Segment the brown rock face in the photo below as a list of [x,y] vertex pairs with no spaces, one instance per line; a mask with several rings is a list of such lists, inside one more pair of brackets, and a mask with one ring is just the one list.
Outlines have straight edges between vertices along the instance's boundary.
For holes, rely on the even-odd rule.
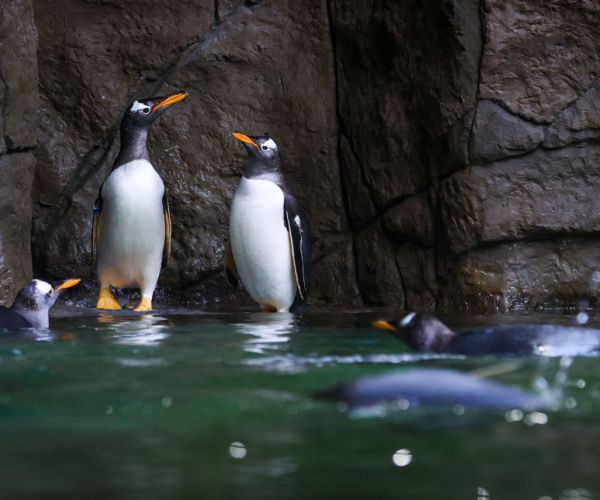
[[0,129],[2,133],[0,146],[0,304],[10,304],[17,292],[32,276],[30,235],[31,231],[31,189],[36,159],[29,151],[35,143],[36,131],[36,115],[38,104],[36,47],[37,41],[31,0],[4,2],[0,11]]
[[600,7],[597,2],[568,0],[444,0],[439,2],[332,0],[185,0],[175,3],[164,0],[13,0],[0,9],[0,167],[8,179],[2,187],[0,233],[0,300],[7,301],[32,271],[27,238],[30,223],[35,274],[51,279],[74,275],[94,280],[90,259],[91,208],[119,147],[118,124],[130,100],[185,88],[191,96],[168,112],[154,127],[149,138],[150,156],[169,189],[173,223],[173,258],[162,276],[159,300],[187,300],[193,303],[246,302],[245,293],[225,288],[220,272],[231,198],[247,158],[230,133],[269,134],[277,140],[283,152],[287,183],[307,211],[314,231],[312,302],[322,305],[360,304],[422,309],[445,308],[489,309],[594,304],[598,297],[600,222],[600,104]]

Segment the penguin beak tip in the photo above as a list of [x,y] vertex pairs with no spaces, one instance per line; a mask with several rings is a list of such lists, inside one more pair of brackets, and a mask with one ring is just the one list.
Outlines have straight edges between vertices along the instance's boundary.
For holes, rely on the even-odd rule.
[[154,113],[160,109],[167,107],[169,107],[174,104],[187,98],[189,94],[187,91],[179,91],[167,97],[155,105],[152,109],[152,113]]
[[55,292],[59,292],[66,289],[71,288],[77,285],[81,282],[81,279],[77,278],[72,278],[74,279],[69,279],[65,281],[55,288]]
[[379,329],[393,332],[397,332],[398,331],[396,327],[391,324],[390,322],[383,320],[376,320],[371,323],[371,327],[372,326]]
[[233,134],[232,132],[232,136],[239,141],[245,144],[248,144],[256,148],[258,148],[258,144],[252,139],[248,136],[244,134],[238,132],[234,132]]

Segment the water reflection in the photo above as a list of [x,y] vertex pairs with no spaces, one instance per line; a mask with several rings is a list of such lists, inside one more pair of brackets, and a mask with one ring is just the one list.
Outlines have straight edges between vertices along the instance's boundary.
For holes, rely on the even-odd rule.
[[106,325],[107,329],[115,335],[114,338],[115,343],[122,345],[155,345],[169,337],[167,320],[164,317],[151,315],[133,315],[125,317],[109,314],[101,314],[98,318],[98,322]]
[[282,344],[287,343],[291,334],[298,330],[298,320],[292,313],[256,313],[251,316],[252,321],[243,323],[237,323],[233,325],[237,332],[247,335],[251,337],[245,344],[244,351],[259,354],[263,354],[270,351],[280,349]]

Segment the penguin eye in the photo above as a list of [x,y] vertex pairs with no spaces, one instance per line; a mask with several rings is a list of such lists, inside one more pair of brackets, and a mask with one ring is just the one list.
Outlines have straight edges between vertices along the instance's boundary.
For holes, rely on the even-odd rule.
[[261,148],[263,151],[267,151],[269,148],[265,145],[263,144],[262,146],[261,144]]
[[47,294],[48,297],[52,296],[53,292],[52,288]]
[[151,109],[150,107],[146,107],[141,109],[141,113],[145,115],[149,114]]

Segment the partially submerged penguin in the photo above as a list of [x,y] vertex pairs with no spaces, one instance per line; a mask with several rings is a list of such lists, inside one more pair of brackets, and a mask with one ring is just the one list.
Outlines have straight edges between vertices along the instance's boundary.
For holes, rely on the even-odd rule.
[[514,325],[510,324],[500,325],[459,332],[453,331],[431,314],[413,312],[399,320],[391,322],[381,320],[373,322],[373,326],[390,332],[415,351],[471,355],[515,355],[568,356],[600,353],[600,330],[586,327],[537,324]]
[[166,190],[162,180],[150,162],[146,143],[150,127],[165,110],[188,96],[186,92],[178,92],[167,96],[148,98],[135,100],[126,112],[121,123],[121,147],[110,174],[103,184],[94,206],[93,232],[92,236],[93,258],[97,268],[100,290],[96,307],[102,309],[121,309],[110,289],[110,285],[119,288],[138,287],[141,293],[141,299],[134,311],[152,311],[152,299],[162,265],[167,265],[171,248],[171,222]]
[[249,136],[234,132],[233,137],[242,142],[248,154],[248,164],[233,198],[230,216],[229,240],[225,255],[225,268],[228,281],[236,285],[238,277],[250,295],[260,306],[264,312],[287,312],[295,301],[302,302],[306,301],[308,290],[310,258],[310,238],[308,221],[297,201],[285,186],[281,166],[281,155],[277,144],[272,138],[265,136]]
[[353,409],[384,403],[403,403],[403,408],[414,407],[452,407],[460,404],[463,408],[496,409],[521,409],[528,410],[541,409],[548,406],[547,402],[537,395],[481,378],[477,376],[447,369],[421,368],[398,370],[389,373],[361,378],[348,384],[342,384],[316,394],[316,398],[340,402]]
[[54,288],[47,282],[36,279],[34,279],[19,292],[10,308],[0,307],[0,329],[15,330],[23,328],[49,328],[49,310],[55,303],[63,291],[76,285],[82,280],[78,279],[69,279]]

